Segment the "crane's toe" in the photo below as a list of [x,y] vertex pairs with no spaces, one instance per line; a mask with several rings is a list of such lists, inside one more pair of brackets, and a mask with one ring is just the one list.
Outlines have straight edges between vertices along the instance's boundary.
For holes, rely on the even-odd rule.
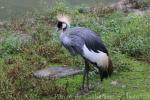
[[84,91],[89,91],[94,90],[94,88],[95,86],[91,84],[87,85],[83,87],[83,84],[79,89],[79,90]]

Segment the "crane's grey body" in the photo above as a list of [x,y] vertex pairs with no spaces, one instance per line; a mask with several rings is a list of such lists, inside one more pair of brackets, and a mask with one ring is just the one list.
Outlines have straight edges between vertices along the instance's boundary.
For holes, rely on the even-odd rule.
[[64,47],[68,49],[70,53],[74,55],[79,54],[86,59],[93,63],[94,63],[94,61],[90,61],[90,59],[85,57],[83,49],[84,49],[84,45],[85,46],[90,50],[88,51],[92,51],[96,53],[99,53],[100,51],[104,53],[108,54],[107,50],[100,39],[96,34],[96,33],[86,28],[82,27],[77,27],[73,28],[70,28],[65,31],[62,31],[60,35],[60,39],[61,43],[65,46]]

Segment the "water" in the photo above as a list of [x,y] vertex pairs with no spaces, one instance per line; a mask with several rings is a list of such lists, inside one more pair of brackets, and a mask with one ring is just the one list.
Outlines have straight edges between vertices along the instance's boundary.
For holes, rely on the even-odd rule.
[[[28,12],[30,12],[36,9],[37,10],[39,10],[44,9],[44,8],[53,6],[56,0],[0,0],[0,20],[13,18],[14,17],[19,17],[23,16]],[[72,5],[72,6],[84,4],[85,5],[92,5],[97,3],[110,4],[118,1],[120,0],[67,0],[68,4]]]

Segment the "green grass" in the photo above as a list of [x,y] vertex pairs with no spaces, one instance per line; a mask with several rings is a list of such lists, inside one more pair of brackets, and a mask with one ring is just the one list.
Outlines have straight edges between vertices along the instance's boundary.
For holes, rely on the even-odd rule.
[[[11,22],[6,22],[1,29],[0,34],[1,38],[6,38],[0,44],[0,99],[3,100],[13,100],[11,99],[22,100],[26,99],[29,100],[38,100],[61,99],[66,99],[89,100],[93,99],[98,100],[147,100],[150,98],[149,94],[150,94],[150,47],[149,45],[150,41],[150,28],[150,15],[139,16],[131,14],[127,16],[117,11],[101,14],[97,12],[84,13],[80,13],[77,8],[69,8],[66,4],[59,3],[53,8],[48,10],[41,14],[39,13],[35,13],[32,18],[28,18],[16,20],[12,20]],[[112,76],[106,80],[101,83],[98,75],[90,73],[90,84],[94,86],[94,89],[83,95],[78,95],[80,91],[79,89],[82,82],[82,74],[56,80],[57,79],[37,79],[33,77],[32,73],[37,70],[51,66],[70,66],[82,68],[84,66],[82,58],[78,56],[73,57],[60,45],[59,41],[58,34],[55,29],[56,21],[56,14],[64,12],[72,17],[72,26],[82,26],[87,27],[96,32],[103,40],[109,50],[111,57],[113,61],[114,68],[114,72]],[[34,39],[27,43],[23,43],[18,40],[19,38],[14,37],[14,33],[26,34],[30,35]]]

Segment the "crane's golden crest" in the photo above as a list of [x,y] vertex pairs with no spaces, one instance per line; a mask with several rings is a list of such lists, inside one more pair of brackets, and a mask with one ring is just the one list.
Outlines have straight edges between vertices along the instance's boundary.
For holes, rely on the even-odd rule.
[[69,16],[63,14],[59,14],[58,16],[57,14],[57,20],[61,22],[65,22],[66,24],[70,25],[70,20]]

